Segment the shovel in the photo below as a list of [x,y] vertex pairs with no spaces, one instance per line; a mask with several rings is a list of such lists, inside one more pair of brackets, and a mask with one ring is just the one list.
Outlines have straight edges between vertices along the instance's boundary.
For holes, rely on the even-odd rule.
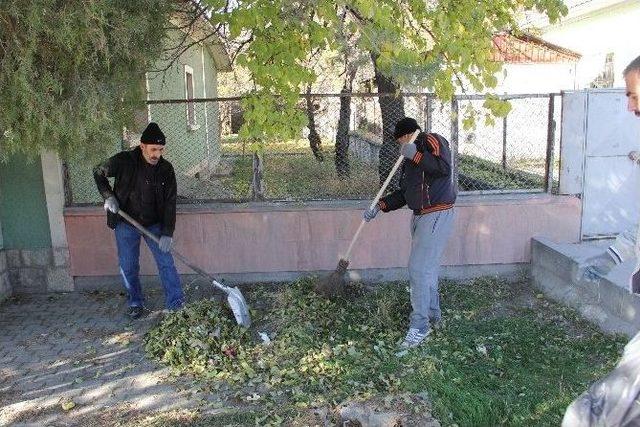
[[[202,269],[191,264],[188,259],[174,249],[171,249],[172,254],[178,259],[191,269],[208,280],[217,288],[224,292],[227,296],[227,302],[233,313],[237,324],[248,328],[251,323],[250,315],[248,306],[240,290],[236,287],[231,288],[220,283],[212,276]],[[159,244],[159,238],[144,227],[125,212],[119,209],[118,214],[140,231],[155,242]]]

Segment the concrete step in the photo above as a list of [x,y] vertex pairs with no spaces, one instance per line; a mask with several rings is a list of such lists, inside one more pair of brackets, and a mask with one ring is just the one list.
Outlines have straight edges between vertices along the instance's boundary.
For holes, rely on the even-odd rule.
[[573,244],[557,243],[545,238],[532,238],[531,276],[533,284],[550,298],[575,309],[586,319],[595,324],[605,332],[625,334],[630,337],[635,335],[640,329],[640,295],[629,292],[630,275],[635,266],[635,259],[614,268],[606,277],[595,282],[578,279],[579,266],[588,258],[601,253],[610,242],[604,241]]

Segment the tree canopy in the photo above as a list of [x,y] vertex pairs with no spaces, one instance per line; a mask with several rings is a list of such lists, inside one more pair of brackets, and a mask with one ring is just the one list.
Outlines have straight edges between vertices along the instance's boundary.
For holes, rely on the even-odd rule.
[[[30,1],[4,0],[0,12],[0,160],[15,152],[35,154],[42,148],[55,149],[63,155],[109,145],[122,127],[132,120],[134,111],[144,100],[143,76],[161,56],[171,14],[185,6],[211,21],[211,33],[226,41],[235,64],[249,71],[251,89],[245,103],[245,123],[241,135],[258,141],[275,136],[295,135],[307,122],[305,110],[299,108],[299,95],[319,78],[318,68],[309,66],[311,58],[320,53],[335,52],[336,62],[368,56],[374,60],[377,73],[392,81],[398,89],[409,86],[427,88],[443,99],[451,97],[459,85],[468,85],[479,93],[495,86],[500,65],[491,59],[493,34],[500,30],[518,31],[518,17],[525,11],[535,10],[545,14],[554,22],[567,11],[561,0],[202,0],[198,2],[162,0],[34,0]],[[489,97],[485,106],[495,115],[507,114],[508,105]]]
[[123,125],[131,121],[134,111],[145,99],[143,82],[144,74],[162,53],[162,44],[167,28],[167,19],[173,6],[166,0],[29,0],[3,0],[0,12],[0,159],[5,159],[12,154],[19,152],[35,156],[44,148],[53,149],[64,155],[71,153],[96,151],[113,143]]
[[[301,1],[281,0],[205,0],[205,4],[212,10],[211,20],[223,30],[236,64],[249,70],[253,85],[245,105],[244,136],[257,139],[267,138],[274,135],[295,134],[306,122],[304,112],[296,108],[300,93],[319,77],[313,68],[308,67],[308,57],[323,51],[347,52],[350,57],[362,52],[374,58],[376,68],[400,88],[408,86],[428,88],[442,99],[449,99],[459,86],[469,86],[476,92],[486,91],[496,86],[501,64],[492,61],[492,37],[498,31],[509,30],[517,32],[519,28],[518,19],[525,11],[536,11],[547,15],[552,23],[568,11],[562,0],[310,0]],[[509,105],[489,96],[485,106],[493,115],[505,115],[509,110]]]

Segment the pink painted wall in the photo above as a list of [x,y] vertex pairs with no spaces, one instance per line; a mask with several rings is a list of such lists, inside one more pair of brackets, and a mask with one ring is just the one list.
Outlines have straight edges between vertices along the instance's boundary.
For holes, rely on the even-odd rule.
[[[360,222],[362,209],[317,204],[310,207],[268,205],[252,207],[179,206],[175,236],[176,248],[196,264],[213,273],[247,273],[334,270],[340,254],[344,252]],[[513,196],[465,196],[458,199],[456,225],[445,254],[444,265],[508,264],[530,262],[530,237],[542,236],[563,242],[575,242],[579,240],[580,218],[580,200],[574,197],[539,195]],[[64,213],[70,252],[72,276],[98,276],[118,274],[115,241],[112,231],[107,228],[104,211],[100,208],[66,208]],[[387,214],[382,214],[364,228],[351,256],[351,269],[406,267],[410,247],[409,226],[411,211],[405,209]],[[141,274],[155,274],[156,268],[146,247],[142,251]],[[188,267],[179,266],[180,272],[189,273]]]

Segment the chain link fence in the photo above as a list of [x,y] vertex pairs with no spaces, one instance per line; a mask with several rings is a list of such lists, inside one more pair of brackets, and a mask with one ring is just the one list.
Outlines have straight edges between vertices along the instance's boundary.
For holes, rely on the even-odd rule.
[[[290,140],[264,141],[265,148],[259,156],[248,143],[237,136],[242,123],[241,98],[221,98],[205,100],[148,101],[147,110],[137,113],[135,129],[125,132],[121,140],[114,138],[113,153],[137,145],[141,132],[149,121],[158,122],[167,138],[166,157],[174,166],[178,180],[178,203],[201,203],[213,201],[244,202],[252,200],[293,201],[356,199],[372,199],[400,153],[393,138],[393,127],[404,116],[414,117],[425,131],[440,133],[449,141],[458,167],[458,184],[460,193],[479,193],[552,192],[559,173],[559,133],[554,130],[560,122],[560,96],[556,94],[506,96],[513,108],[507,117],[496,119],[494,124],[486,124],[483,119],[478,120],[475,128],[465,131],[462,125],[463,113],[470,108],[481,111],[484,96],[459,96],[449,102],[441,102],[431,94],[405,94],[401,96],[378,94],[313,94],[300,97],[299,108],[308,116],[309,124],[298,137]],[[90,165],[80,158],[66,162],[67,205],[95,204],[101,201],[92,178]],[[389,188],[398,187],[397,176]]]

